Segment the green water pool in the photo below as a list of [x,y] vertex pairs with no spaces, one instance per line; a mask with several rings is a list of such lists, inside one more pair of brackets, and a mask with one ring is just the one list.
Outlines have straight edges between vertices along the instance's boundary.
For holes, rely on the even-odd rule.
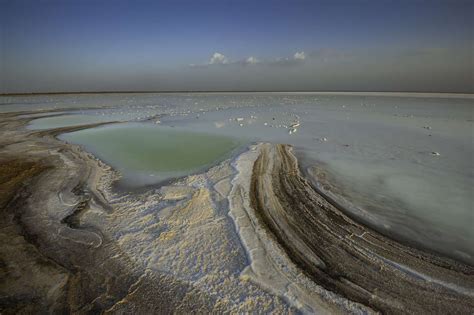
[[87,150],[114,167],[122,173],[124,183],[134,185],[147,184],[189,174],[209,166],[230,156],[231,152],[241,145],[242,141],[231,137],[176,130],[170,127],[162,127],[149,124],[128,123],[107,126],[83,130],[61,135],[62,139],[72,143],[81,145]]

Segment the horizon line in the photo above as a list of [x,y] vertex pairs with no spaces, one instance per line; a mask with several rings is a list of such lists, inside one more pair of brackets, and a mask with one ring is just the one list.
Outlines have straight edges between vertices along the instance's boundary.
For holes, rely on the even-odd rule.
[[161,91],[153,90],[125,90],[117,91],[105,90],[103,91],[64,91],[42,92],[24,92],[0,93],[0,96],[23,96],[46,95],[59,95],[82,94],[166,94],[193,93],[197,94],[204,93],[277,93],[311,93],[332,94],[336,93],[343,94],[392,94],[396,95],[405,94],[422,94],[429,95],[427,94],[435,95],[433,94],[442,95],[457,95],[474,96],[474,92],[444,92],[422,91],[362,91],[340,90],[328,90],[324,91],[318,90],[282,90],[278,91],[272,90],[196,90],[165,90]]

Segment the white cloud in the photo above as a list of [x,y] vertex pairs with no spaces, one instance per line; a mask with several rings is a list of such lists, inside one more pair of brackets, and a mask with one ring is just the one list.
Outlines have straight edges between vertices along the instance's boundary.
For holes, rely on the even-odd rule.
[[305,60],[306,56],[305,57],[305,52],[303,51],[299,52],[296,52],[293,57],[296,60]]
[[216,52],[212,55],[212,56],[209,62],[209,64],[213,65],[214,64],[227,64],[228,62],[228,60],[226,56],[220,53]]
[[214,52],[207,63],[201,64],[189,64],[190,67],[195,68],[204,68],[209,66],[220,65],[239,65],[243,66],[250,65],[297,65],[306,59],[306,55],[304,51],[297,51],[292,57],[279,58],[271,60],[264,59],[262,60],[258,59],[254,56],[250,56],[246,58],[235,61],[230,60],[223,54],[219,52]]
[[249,57],[245,60],[246,65],[247,64],[255,64],[259,63],[259,60],[256,58],[252,56],[251,56]]

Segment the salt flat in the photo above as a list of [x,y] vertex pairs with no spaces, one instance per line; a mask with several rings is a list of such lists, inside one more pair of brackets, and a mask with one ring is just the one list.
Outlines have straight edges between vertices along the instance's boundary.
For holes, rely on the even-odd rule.
[[[473,305],[472,268],[474,253],[472,194],[473,183],[472,158],[473,99],[464,95],[337,94],[317,93],[211,93],[207,94],[134,94],[2,97],[2,159],[27,170],[34,164],[37,171],[24,174],[33,178],[31,183],[20,189],[14,184],[8,186],[14,196],[19,196],[22,189],[28,192],[26,199],[15,197],[4,219],[5,225],[18,226],[29,232],[22,254],[32,258],[27,240],[36,238],[37,254],[57,265],[56,271],[37,269],[62,279],[51,296],[46,294],[51,283],[37,278],[34,298],[44,301],[41,307],[58,310],[68,307],[60,302],[67,290],[74,290],[78,308],[96,308],[113,312],[146,310],[145,305],[159,305],[159,299],[146,290],[171,287],[170,292],[184,292],[190,303],[201,303],[203,311],[250,311],[261,308],[270,311],[330,312],[413,311],[440,307],[441,300],[425,298],[425,304],[406,305],[406,293],[435,298],[430,290],[449,290],[461,309]],[[333,252],[315,247],[291,227],[292,217],[285,214],[291,198],[306,189],[307,193],[295,200],[294,211],[302,201],[308,210],[318,214],[319,198],[335,207],[326,216],[340,215],[352,228],[346,231],[338,220],[332,221],[336,235],[318,241],[339,248]],[[334,257],[341,257],[354,250],[372,257],[367,264],[386,269],[385,276],[388,282],[403,276],[410,285],[424,288],[397,294],[393,301],[381,287],[374,294],[370,270],[344,259],[347,264],[338,271],[347,281],[340,280],[331,273]],[[102,272],[108,268],[124,269],[123,279],[116,279],[117,292],[101,291],[102,284],[111,280]],[[72,288],[73,281],[86,282],[96,276],[96,285],[89,300],[79,286]],[[13,297],[32,293],[10,281],[14,289],[5,287]],[[263,180],[265,172],[271,172],[280,159],[284,169]],[[351,267],[366,275],[366,282],[351,277]],[[292,145],[288,155],[272,148],[279,144]],[[68,249],[70,258],[54,251],[57,245]],[[9,257],[16,247],[3,246],[2,254]],[[15,229],[3,234],[10,239],[20,239]],[[172,301],[170,305],[185,310],[187,302]],[[393,241],[393,252],[378,251]],[[285,239],[277,233],[282,226],[287,226]],[[276,216],[273,224],[258,215]],[[79,266],[82,274],[75,274],[68,266]],[[313,228],[319,228],[327,223],[322,218]],[[21,209],[13,225],[14,209]],[[18,271],[8,270],[7,275],[13,277]],[[270,203],[254,203],[259,197]],[[265,274],[265,263],[273,264]],[[23,307],[32,307],[26,298]],[[300,176],[306,184],[300,187]],[[277,186],[287,181],[289,186]]]

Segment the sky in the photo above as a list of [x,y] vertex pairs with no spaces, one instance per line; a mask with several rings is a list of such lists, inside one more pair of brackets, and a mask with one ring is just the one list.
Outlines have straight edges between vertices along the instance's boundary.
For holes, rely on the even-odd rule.
[[474,1],[448,0],[444,1],[398,0],[305,1],[301,0],[273,1],[179,0],[172,1],[70,0],[53,1],[35,0],[0,0],[0,93],[123,91],[386,91],[474,93]]

